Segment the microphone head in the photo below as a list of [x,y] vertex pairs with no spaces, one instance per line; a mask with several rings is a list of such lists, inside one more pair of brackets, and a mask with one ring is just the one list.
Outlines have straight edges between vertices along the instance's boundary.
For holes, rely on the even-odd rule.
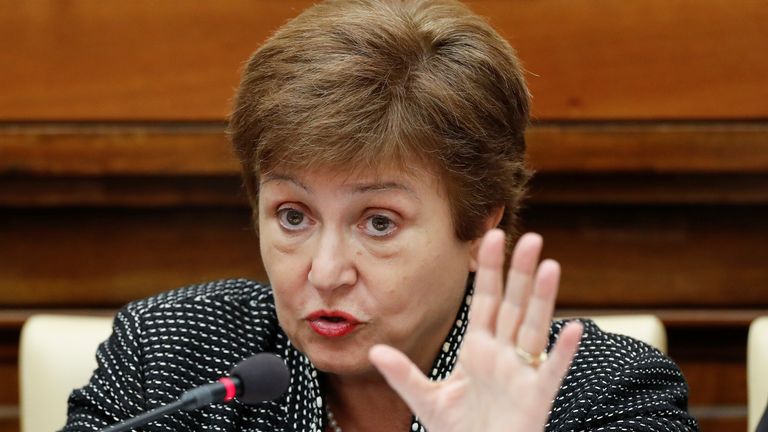
[[272,353],[259,353],[240,362],[231,370],[230,375],[239,379],[241,384],[237,399],[246,404],[256,404],[278,398],[284,394],[290,383],[290,372],[284,361]]

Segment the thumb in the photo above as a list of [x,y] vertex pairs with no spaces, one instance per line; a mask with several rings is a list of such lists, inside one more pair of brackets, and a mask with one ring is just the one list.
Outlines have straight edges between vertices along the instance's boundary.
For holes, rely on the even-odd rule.
[[433,395],[437,390],[438,384],[430,381],[406,355],[396,349],[386,345],[374,345],[369,352],[369,359],[384,377],[389,385],[395,390],[406,403],[415,415],[423,418],[431,415],[432,408],[431,403],[434,399]]

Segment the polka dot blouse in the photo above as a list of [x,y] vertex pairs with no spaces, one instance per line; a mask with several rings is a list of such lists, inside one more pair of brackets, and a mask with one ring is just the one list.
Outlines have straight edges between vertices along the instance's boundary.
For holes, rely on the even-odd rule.
[[[197,411],[176,413],[143,427],[141,431],[269,431],[324,432],[328,420],[318,372],[304,355],[294,348],[278,325],[271,288],[249,280],[232,279],[187,287],[129,304],[118,313],[111,336],[97,350],[98,367],[87,386],[76,390],[70,395],[68,419],[63,431],[94,431],[174,400],[190,388],[217,380],[241,360],[259,352],[273,352],[285,360],[291,371],[291,385],[281,399],[252,406],[243,405],[236,400],[228,404],[215,404]],[[652,347],[627,337],[601,332],[591,321],[585,321],[585,329],[580,348],[554,402],[546,431],[698,431],[697,423],[686,413],[687,387],[684,378],[675,364]],[[457,313],[455,323],[435,359],[429,378],[440,381],[451,373],[466,329],[470,293]],[[426,431],[415,416],[411,423],[410,431]],[[564,323],[555,321],[552,326],[551,343]]]

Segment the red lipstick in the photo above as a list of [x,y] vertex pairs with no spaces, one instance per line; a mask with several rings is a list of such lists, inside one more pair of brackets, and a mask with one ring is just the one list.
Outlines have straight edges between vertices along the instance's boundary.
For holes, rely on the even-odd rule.
[[334,338],[345,336],[355,330],[360,323],[355,317],[347,313],[339,311],[332,311],[320,310],[311,313],[306,318],[311,328],[318,334],[323,337]]

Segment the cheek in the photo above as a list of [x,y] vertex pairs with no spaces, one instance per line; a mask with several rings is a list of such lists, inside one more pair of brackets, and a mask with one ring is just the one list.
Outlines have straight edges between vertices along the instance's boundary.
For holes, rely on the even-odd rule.
[[387,266],[379,266],[374,272],[379,276],[375,282],[371,281],[370,287],[380,287],[372,290],[374,301],[382,313],[402,316],[417,315],[435,310],[441,311],[454,306],[464,294],[466,281],[469,271],[469,262],[466,248],[461,246],[441,244],[440,247],[430,247],[419,253],[408,254],[390,262]]
[[290,252],[283,248],[273,240],[273,233],[268,229],[261,232],[260,245],[261,258],[265,268],[269,282],[273,290],[276,304],[280,318],[290,319],[294,312],[301,312],[301,302],[304,297],[298,294],[307,281],[305,270],[306,266],[301,257],[296,251]]
[[295,271],[291,271],[288,266],[274,265],[268,272],[273,293],[278,322],[283,330],[293,342],[298,342],[297,333],[301,326],[302,318],[307,313],[306,300],[306,296],[302,295],[301,290],[304,285],[305,279],[300,278]]

